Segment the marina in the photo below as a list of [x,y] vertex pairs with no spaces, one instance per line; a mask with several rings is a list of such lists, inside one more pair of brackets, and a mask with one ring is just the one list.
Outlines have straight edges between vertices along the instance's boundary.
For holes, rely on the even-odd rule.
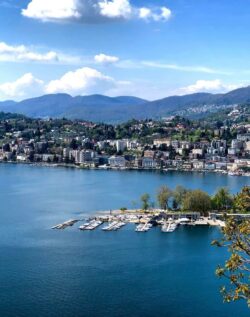
[[[218,217],[222,215],[216,215],[215,213],[211,213],[208,217],[201,216],[199,212],[172,212],[155,209],[147,212],[140,210],[131,210],[123,211],[119,210],[98,212],[100,214],[90,218],[78,227],[82,231],[92,231],[100,227],[102,231],[116,231],[128,224],[135,224],[135,232],[147,232],[153,227],[160,227],[161,232],[168,233],[172,233],[180,226],[213,226],[224,227],[225,223]],[[52,227],[52,229],[64,229],[73,225],[77,222],[83,220],[75,220],[71,219],[67,221]]]

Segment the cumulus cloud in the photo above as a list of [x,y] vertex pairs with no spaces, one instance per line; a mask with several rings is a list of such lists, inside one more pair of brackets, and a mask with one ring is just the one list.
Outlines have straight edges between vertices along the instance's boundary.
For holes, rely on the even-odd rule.
[[111,64],[115,63],[119,61],[119,58],[115,56],[112,56],[101,53],[102,54],[97,55],[96,54],[94,58],[95,62],[96,62],[100,64]]
[[57,79],[46,82],[37,78],[29,72],[25,74],[17,80],[0,84],[0,99],[3,100],[9,99],[20,100],[45,94],[63,93],[67,93],[73,96],[82,95],[101,93],[104,94],[109,94],[109,91],[117,89],[122,89],[132,84],[127,81],[120,81],[108,76],[93,68],[84,67],[66,73]]
[[15,81],[2,84],[0,84],[0,94],[3,100],[4,99],[11,98],[18,99],[23,99],[23,98],[35,96],[41,94],[43,91],[44,83],[42,80],[35,78],[31,73],[27,73]]
[[217,93],[222,92],[226,92],[240,87],[240,85],[227,84],[223,84],[221,80],[217,79],[213,80],[199,80],[195,82],[197,83],[181,88],[180,89],[180,93],[183,94],[190,94],[200,92],[213,92]]
[[100,14],[103,16],[110,18],[130,18],[130,17],[132,13],[132,6],[131,6],[129,1],[127,0],[115,0],[107,1],[109,0],[104,0],[97,3],[100,9]]
[[170,9],[166,7],[154,7],[150,8],[144,7],[136,7],[131,4],[130,0],[52,0],[31,0],[28,4],[27,8],[22,9],[22,15],[26,17],[37,19],[46,22],[62,22],[73,21],[77,22],[92,23],[118,19],[133,19],[131,18],[157,21],[167,21],[171,15]]
[[63,92],[68,93],[72,95],[80,95],[94,93],[99,93],[104,92],[115,85],[115,80],[112,78],[103,74],[95,69],[87,67],[85,67],[75,70],[77,71],[71,71],[66,73],[59,79],[50,81],[46,86],[45,91],[47,93],[54,93]]
[[171,16],[171,10],[165,7],[158,8],[154,10],[144,7],[143,7],[139,9],[139,16],[141,19],[159,21],[167,21]]

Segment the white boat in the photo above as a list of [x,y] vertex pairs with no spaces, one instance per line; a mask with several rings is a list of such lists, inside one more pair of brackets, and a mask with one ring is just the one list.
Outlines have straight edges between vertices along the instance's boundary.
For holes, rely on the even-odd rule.
[[126,223],[122,221],[113,221],[113,222],[102,228],[102,230],[107,231],[115,231],[126,225]]
[[190,219],[186,218],[179,218],[176,222],[179,224],[184,225],[188,224],[190,221]]
[[146,224],[140,224],[136,227],[135,231],[138,232],[145,232],[149,230],[152,226],[152,224],[148,223],[144,223]]
[[161,231],[165,233],[165,232],[168,233],[175,231],[176,227],[177,229],[177,224],[173,222],[169,223],[165,223],[162,227]]
[[93,220],[88,223],[86,223],[78,228],[81,230],[93,230],[102,224],[102,221],[99,221]]

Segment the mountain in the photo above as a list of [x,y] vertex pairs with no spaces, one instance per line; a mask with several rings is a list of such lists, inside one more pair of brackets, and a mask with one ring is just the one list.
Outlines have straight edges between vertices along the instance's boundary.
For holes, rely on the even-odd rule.
[[[25,100],[18,102],[8,101],[0,103],[0,111],[20,113],[32,117],[66,117],[70,119],[74,119],[78,118],[96,121],[119,121],[124,119],[124,107],[127,110],[147,102],[146,100],[135,97],[127,96],[116,97],[112,98],[107,96],[99,95],[81,96],[73,97],[67,94],[53,94],[49,95],[45,95],[40,97]],[[114,120],[111,119],[114,114]]]
[[119,122],[134,118],[138,119],[151,118],[161,118],[159,117],[180,113],[186,115],[190,114],[194,109],[196,114],[202,109],[203,113],[213,111],[213,106],[216,111],[221,107],[250,101],[250,86],[243,88],[237,89],[224,94],[198,93],[180,96],[173,96],[153,101],[149,101],[135,97],[129,96],[111,97],[100,95],[81,96],[73,97],[67,94],[53,94],[25,100],[18,102],[10,101],[0,102],[0,111],[24,114],[31,117],[66,117],[70,119],[81,119],[93,121],[113,122]]

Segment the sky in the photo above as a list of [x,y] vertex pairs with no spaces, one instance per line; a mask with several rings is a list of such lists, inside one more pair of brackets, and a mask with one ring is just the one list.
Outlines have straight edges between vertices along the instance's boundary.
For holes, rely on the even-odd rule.
[[250,85],[250,1],[246,0],[231,1],[227,0],[80,0],[0,0],[0,100],[19,100],[52,93],[67,93],[73,95],[105,94],[110,96],[131,95],[150,100],[160,99],[172,95],[180,95],[201,92],[219,93]]

